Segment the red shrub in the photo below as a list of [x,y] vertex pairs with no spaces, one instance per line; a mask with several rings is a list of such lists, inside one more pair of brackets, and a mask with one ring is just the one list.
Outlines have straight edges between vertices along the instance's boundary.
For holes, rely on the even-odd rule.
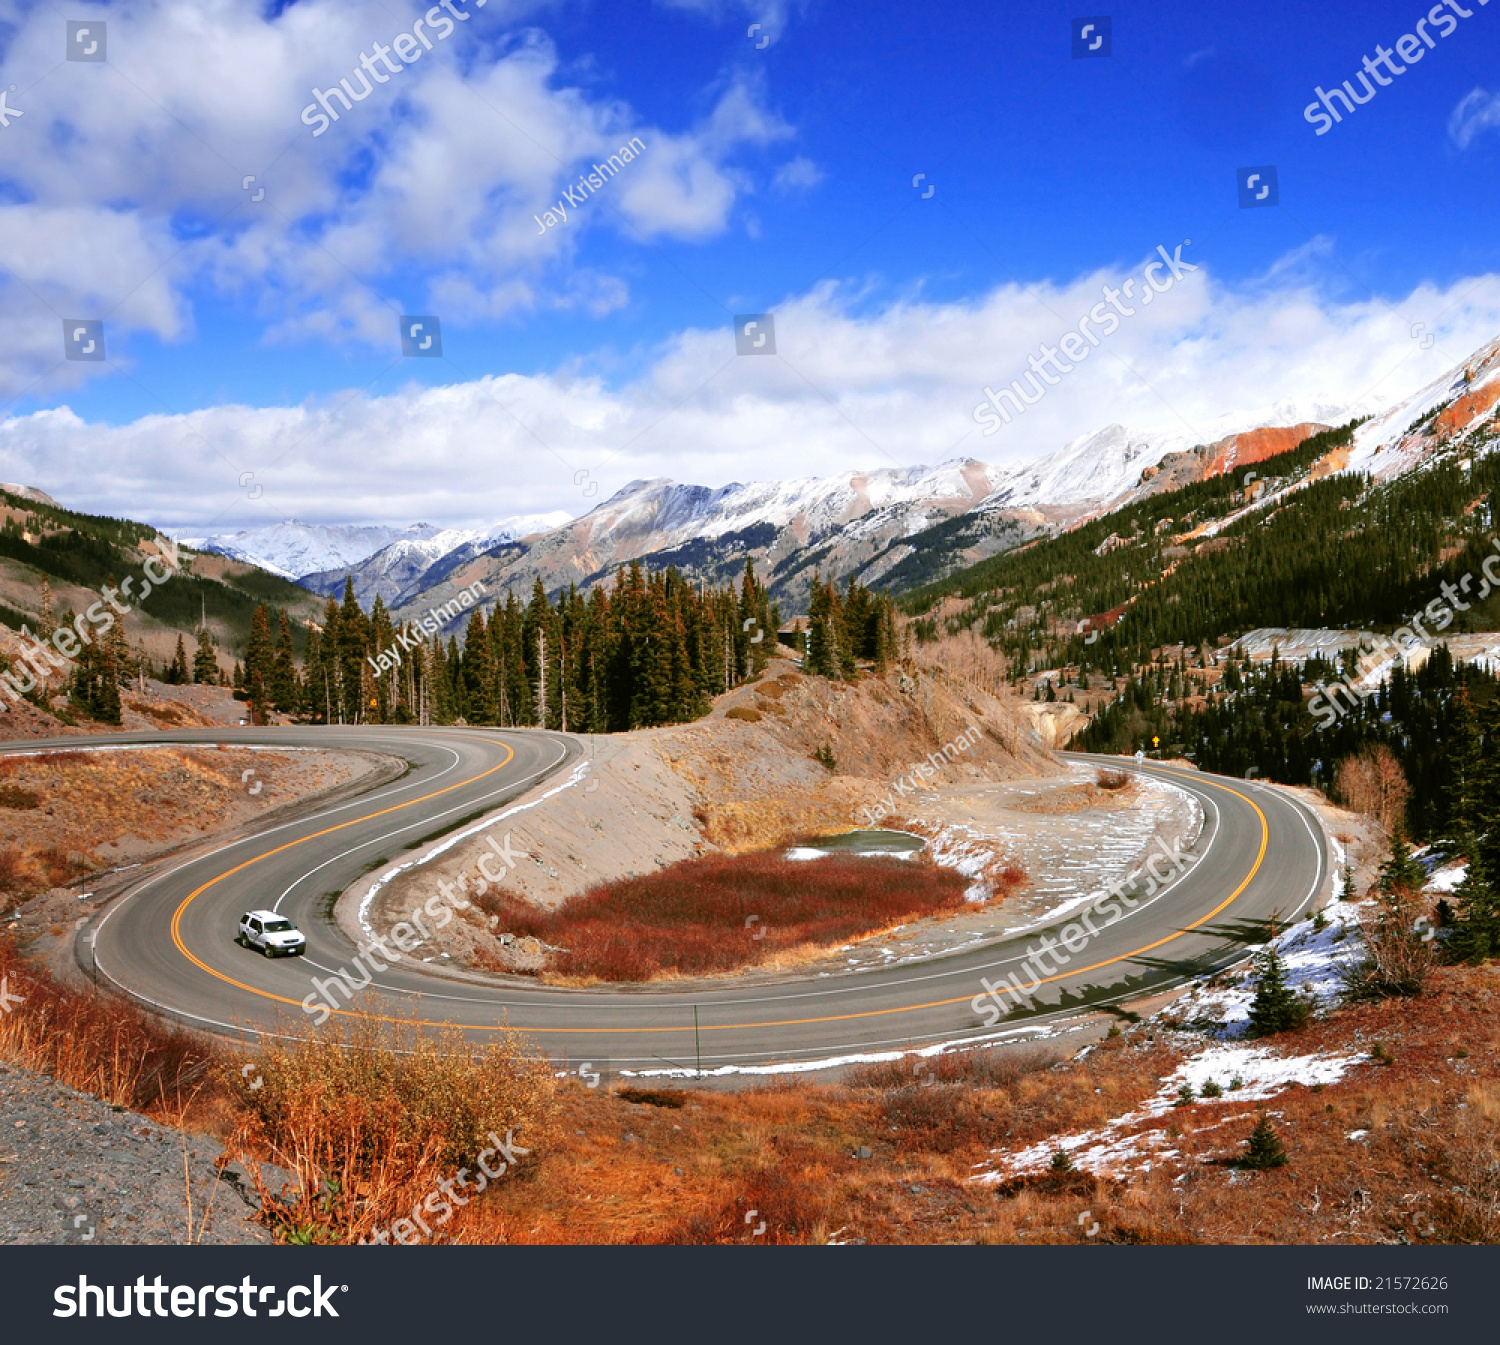
[[791,861],[777,853],[688,861],[656,873],[594,888],[554,911],[544,911],[500,893],[485,894],[479,904],[508,930],[560,948],[551,965],[558,973],[621,981],[644,980],[661,970],[697,974],[725,971],[763,961],[769,953],[807,944],[831,944],[908,919],[962,906],[966,880],[957,873],[920,862],[878,858],[829,857],[809,862]]

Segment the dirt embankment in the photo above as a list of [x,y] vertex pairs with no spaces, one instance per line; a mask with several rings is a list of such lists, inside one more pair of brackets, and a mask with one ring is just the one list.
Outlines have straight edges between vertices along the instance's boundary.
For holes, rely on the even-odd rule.
[[395,774],[399,764],[376,754],[278,749],[90,746],[84,738],[77,749],[15,750],[0,759],[0,914],[18,908],[15,932],[24,939],[80,915],[78,894],[65,885],[87,881],[91,887],[109,886],[108,876],[160,856],[182,844],[233,829],[290,804],[363,781],[383,770]]
[[[234,699],[232,688],[207,685],[170,685],[151,678],[121,687],[121,724],[113,725],[89,720],[70,700],[66,689],[68,670],[54,673],[45,710],[29,702],[0,695],[0,740],[17,740],[178,728],[232,726],[247,723],[249,712],[245,703]],[[19,643],[13,633],[0,627],[0,654],[5,654],[14,665],[19,656]],[[277,715],[272,722],[290,722]]]
[[[572,783],[550,781],[455,844],[452,836],[425,851],[357,885],[338,906],[345,932],[363,942],[362,919],[381,933],[439,890],[439,882],[464,883],[471,894],[483,882],[476,865],[485,857],[507,893],[551,908],[591,887],[706,854],[761,850],[807,836],[867,827],[881,810],[933,797],[943,787],[1054,776],[1061,765],[1017,719],[1011,703],[953,680],[898,671],[845,684],[802,675],[789,660],[777,659],[759,680],[721,698],[709,716],[692,724],[591,739],[589,758]],[[541,949],[500,942],[501,931],[475,909],[441,930],[419,956],[533,967]],[[509,834],[517,862],[507,870],[486,839],[503,842]]]

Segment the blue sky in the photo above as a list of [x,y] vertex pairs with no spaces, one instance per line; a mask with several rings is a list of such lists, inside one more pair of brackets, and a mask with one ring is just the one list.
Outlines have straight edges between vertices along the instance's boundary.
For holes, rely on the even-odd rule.
[[[110,23],[107,64],[59,63],[61,18],[47,4],[0,3],[0,85],[25,115],[0,132],[0,418],[0,470],[86,504],[192,526],[263,523],[274,512],[352,521],[469,521],[544,508],[585,509],[572,478],[585,470],[609,492],[637,474],[707,482],[935,462],[949,451],[994,460],[1040,453],[1113,420],[1196,428],[1224,415],[1264,420],[1275,401],[1340,405],[1402,396],[1500,330],[1500,236],[1493,227],[1500,156],[1500,4],[1459,3],[1454,27],[1369,102],[1321,136],[1302,116],[1317,84],[1332,89],[1427,16],[1420,3],[1269,5],[1110,4],[1111,55],[1071,59],[1072,7],[713,4],[540,5],[492,0],[424,56],[315,138],[298,117],[312,90],[351,75],[361,51],[412,26],[421,6],[308,0],[276,9],[224,0],[78,6]],[[1121,337],[1116,377],[1096,365],[1003,435],[976,438],[969,412],[982,384],[1022,373],[1028,353],[1075,322],[1084,291],[1190,239],[1193,282]],[[540,237],[533,216],[631,135],[647,145],[638,160]],[[735,362],[731,316],[774,311],[783,360]],[[60,362],[60,318],[106,316],[107,363]],[[396,338],[398,312],[440,315],[446,359],[402,359]],[[1240,209],[1236,170],[1270,163],[1279,172],[1278,206]],[[476,460],[507,478],[502,499],[462,475]],[[1441,339],[1425,352],[1409,336],[1416,320]],[[256,207],[238,177],[253,173],[269,197]],[[268,484],[252,502],[237,481],[248,470]]]

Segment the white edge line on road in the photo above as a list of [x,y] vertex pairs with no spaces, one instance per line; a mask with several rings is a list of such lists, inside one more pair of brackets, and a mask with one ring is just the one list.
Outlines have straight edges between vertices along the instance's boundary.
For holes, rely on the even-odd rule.
[[[462,841],[487,830],[514,815],[533,808],[562,791],[575,787],[588,774],[591,761],[584,761],[577,766],[568,780],[532,801],[509,808],[492,818],[479,822],[469,829],[460,831],[422,855],[383,873],[373,882],[359,903],[357,917],[360,928],[369,939],[374,940],[375,934],[367,919],[368,912],[377,893],[400,873],[426,864]],[[568,749],[564,744],[560,758],[522,779],[521,785],[546,774],[567,757]]]

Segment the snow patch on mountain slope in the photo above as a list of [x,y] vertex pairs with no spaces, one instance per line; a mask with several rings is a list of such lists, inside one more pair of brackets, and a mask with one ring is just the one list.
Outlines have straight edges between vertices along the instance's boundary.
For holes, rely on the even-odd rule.
[[1371,417],[1357,432],[1346,471],[1370,474],[1380,481],[1401,475],[1419,465],[1430,446],[1425,436],[1412,432],[1412,428],[1444,404],[1476,393],[1500,379],[1500,337],[1475,352],[1469,359],[1382,413]]
[[218,553],[253,564],[291,580],[317,573],[356,566],[381,552],[390,551],[390,559],[383,568],[416,562],[429,566],[462,545],[479,542],[495,545],[559,526],[571,518],[564,510],[543,514],[519,516],[502,521],[485,530],[442,529],[424,522],[401,528],[378,525],[321,525],[292,520],[262,528],[183,541],[196,549]]

